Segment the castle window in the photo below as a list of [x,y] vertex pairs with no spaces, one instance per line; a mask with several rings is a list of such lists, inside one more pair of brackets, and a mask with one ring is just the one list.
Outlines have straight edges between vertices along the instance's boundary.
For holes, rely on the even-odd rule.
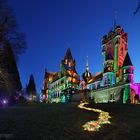
[[65,58],[65,64],[69,63],[68,62],[67,58],[66,60]]
[[124,75],[126,73],[126,69],[124,69],[123,71]]
[[71,62],[70,63],[69,61],[68,66],[71,67]]

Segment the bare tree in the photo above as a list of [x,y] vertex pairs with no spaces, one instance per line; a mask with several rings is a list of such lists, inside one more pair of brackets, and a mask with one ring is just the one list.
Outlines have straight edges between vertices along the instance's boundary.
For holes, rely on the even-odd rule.
[[134,13],[135,16],[138,12],[140,8],[140,0],[139,1],[138,5]]
[[2,47],[8,44],[10,44],[10,45],[13,50],[15,56],[17,59],[17,56],[25,51],[26,47],[25,37],[23,33],[18,32],[17,28],[17,24],[13,9],[12,9],[7,5],[6,0],[0,0],[0,47]]

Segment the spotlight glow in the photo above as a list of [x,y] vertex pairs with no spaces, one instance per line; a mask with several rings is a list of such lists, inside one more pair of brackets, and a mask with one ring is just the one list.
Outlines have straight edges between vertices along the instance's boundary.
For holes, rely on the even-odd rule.
[[1,102],[0,100],[1,105],[5,106],[6,105],[8,104],[8,100],[6,99],[1,99]]
[[102,125],[105,124],[110,124],[111,122],[110,123],[109,118],[111,118],[111,117],[108,112],[103,111],[99,109],[96,109],[83,106],[89,103],[80,103],[78,106],[79,108],[95,112],[100,113],[100,114],[97,121],[93,120],[86,123],[82,126],[84,129],[84,130],[91,131],[98,131],[100,127],[104,126]]
[[3,100],[3,104],[6,104],[8,102],[5,100]]

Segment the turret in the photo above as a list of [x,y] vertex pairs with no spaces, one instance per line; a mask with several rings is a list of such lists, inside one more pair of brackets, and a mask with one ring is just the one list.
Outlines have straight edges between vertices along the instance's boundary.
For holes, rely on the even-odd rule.
[[127,53],[127,46],[128,46],[127,42],[128,38],[127,37],[127,33],[125,33],[122,27],[117,25],[118,26],[115,26],[114,30],[109,30],[111,31],[107,34],[109,35],[104,35],[102,39],[102,51],[103,69],[102,68],[103,77],[102,86],[110,84],[114,84],[120,82],[122,77],[121,72],[124,60]]
[[86,69],[84,73],[82,75],[82,80],[83,80],[85,84],[83,88],[84,90],[86,87],[86,86],[88,83],[92,78],[92,76],[90,72],[89,71],[88,58],[88,56],[87,56]]
[[133,83],[134,82],[133,77],[134,79],[134,67],[132,63],[128,53],[127,53],[124,61],[122,70],[123,80],[125,82],[129,82]]
[[42,98],[40,100],[44,102],[46,102],[48,98],[48,80],[49,76],[48,78],[48,73],[46,69],[45,70],[44,74],[43,85],[42,86],[40,98]]
[[71,70],[76,72],[75,65],[76,67],[76,63],[75,59],[73,59],[70,49],[69,47],[66,52],[66,54],[64,58],[61,62],[60,67],[61,71]]

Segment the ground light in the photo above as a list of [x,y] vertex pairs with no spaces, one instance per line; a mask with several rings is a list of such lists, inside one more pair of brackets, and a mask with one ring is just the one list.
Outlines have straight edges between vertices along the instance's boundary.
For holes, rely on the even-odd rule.
[[99,109],[96,109],[83,106],[89,104],[87,103],[80,103],[78,106],[79,108],[91,111],[98,113],[100,113],[98,118],[99,119],[95,121],[95,120],[90,121],[86,123],[82,126],[84,129],[84,130],[91,131],[98,131],[100,127],[101,127],[105,124],[110,124],[111,122],[110,123],[109,118],[111,118],[108,112],[103,111]]
[[0,102],[1,105],[4,106],[8,105],[8,100],[4,98],[5,99],[1,99]]

